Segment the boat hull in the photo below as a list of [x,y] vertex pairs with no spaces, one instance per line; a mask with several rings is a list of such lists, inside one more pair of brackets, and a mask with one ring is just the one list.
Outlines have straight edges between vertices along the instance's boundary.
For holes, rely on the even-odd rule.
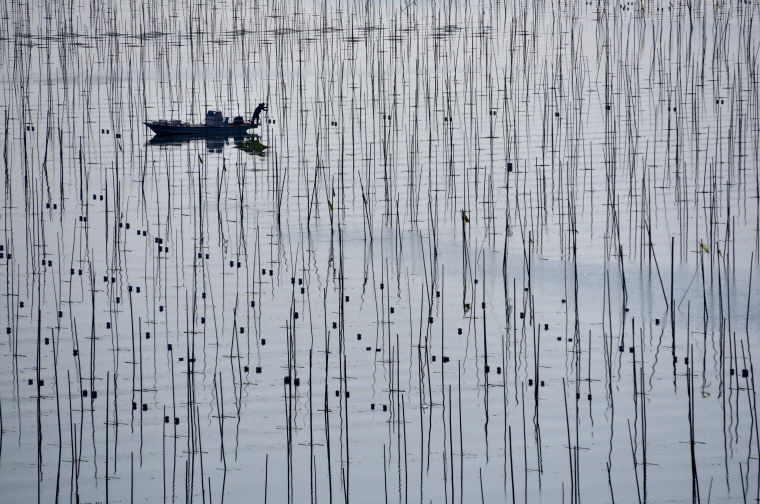
[[183,135],[184,136],[213,136],[236,135],[246,135],[246,132],[253,127],[250,123],[242,125],[209,126],[201,125],[181,125],[167,124],[156,122],[145,122],[144,124],[153,131],[156,135],[169,136]]

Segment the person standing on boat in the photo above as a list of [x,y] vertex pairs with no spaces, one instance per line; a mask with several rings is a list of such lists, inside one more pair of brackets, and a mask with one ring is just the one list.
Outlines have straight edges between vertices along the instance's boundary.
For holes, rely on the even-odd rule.
[[260,115],[262,111],[267,111],[268,107],[266,103],[260,103],[256,108],[253,114],[251,122],[252,128],[256,128],[260,126]]

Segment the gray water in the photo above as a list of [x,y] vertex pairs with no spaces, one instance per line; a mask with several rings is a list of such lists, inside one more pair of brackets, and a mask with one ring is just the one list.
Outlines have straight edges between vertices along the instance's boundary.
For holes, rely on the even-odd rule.
[[[758,306],[760,108],[758,3],[662,2],[273,2],[183,0],[179,2],[4,2],[0,7],[0,45],[3,190],[1,280],[6,336],[0,343],[0,493],[2,502],[748,502],[760,498],[760,445],[753,366],[760,320]],[[248,117],[259,102],[269,104],[258,136],[267,149],[254,155],[237,148],[243,138],[156,141],[142,122],[159,118],[200,121],[208,108]]]

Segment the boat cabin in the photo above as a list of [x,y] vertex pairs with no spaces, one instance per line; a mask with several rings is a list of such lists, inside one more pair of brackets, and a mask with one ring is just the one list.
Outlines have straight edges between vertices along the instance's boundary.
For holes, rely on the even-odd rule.
[[205,125],[212,127],[221,127],[223,124],[223,116],[221,111],[217,111],[209,110],[207,113],[205,120]]

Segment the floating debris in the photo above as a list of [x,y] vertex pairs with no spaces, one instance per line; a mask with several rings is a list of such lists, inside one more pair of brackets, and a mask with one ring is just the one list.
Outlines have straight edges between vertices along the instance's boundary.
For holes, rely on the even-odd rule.
[[248,140],[236,145],[236,148],[248,153],[259,154],[263,153],[268,147],[257,140],[253,139],[252,140]]

